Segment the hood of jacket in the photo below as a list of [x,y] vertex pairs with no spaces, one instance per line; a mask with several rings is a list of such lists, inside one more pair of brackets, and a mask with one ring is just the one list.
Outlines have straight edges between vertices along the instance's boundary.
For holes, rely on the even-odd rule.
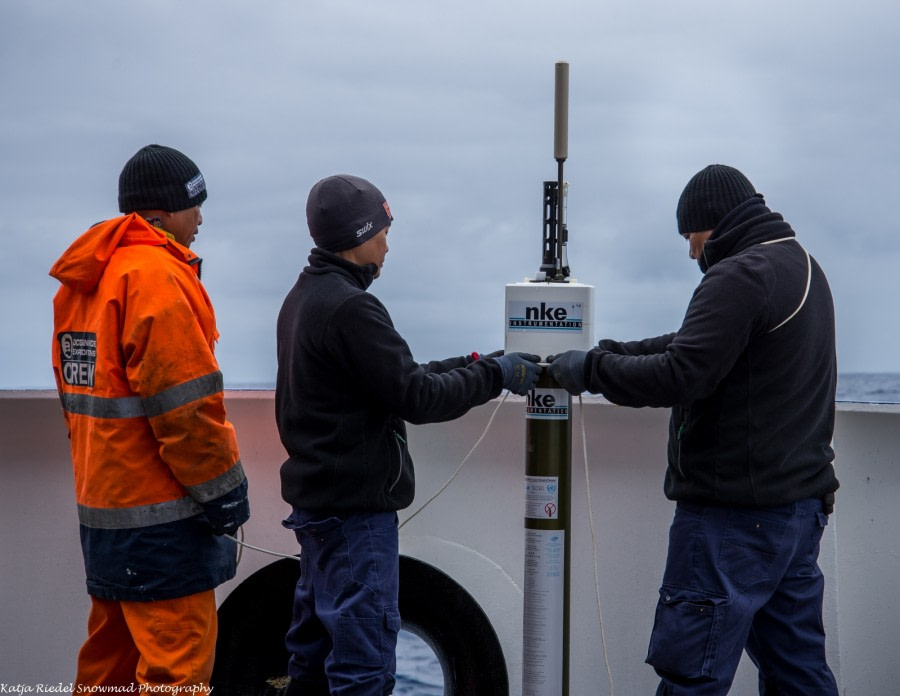
[[720,261],[757,244],[783,238],[793,238],[797,236],[781,214],[773,212],[767,207],[761,193],[739,205],[726,215],[715,229],[705,244],[698,263],[703,273]]
[[94,225],[74,241],[50,269],[50,275],[74,290],[84,293],[92,291],[97,285],[116,249],[124,246],[143,245],[164,247],[175,257],[194,267],[199,275],[199,257],[188,249],[168,238],[163,230],[152,226],[139,216],[132,214],[108,220]]

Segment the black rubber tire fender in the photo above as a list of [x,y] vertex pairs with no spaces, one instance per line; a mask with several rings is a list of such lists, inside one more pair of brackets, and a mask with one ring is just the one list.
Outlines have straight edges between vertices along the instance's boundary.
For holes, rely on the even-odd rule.
[[[433,649],[443,671],[445,696],[506,696],[509,692],[508,674],[502,648],[488,617],[471,595],[448,575],[431,565],[410,557],[400,556],[400,610],[403,628],[419,636]],[[218,611],[219,627],[215,666],[211,681],[216,696],[278,696],[286,685],[287,651],[284,645],[284,637],[291,623],[294,590],[300,575],[300,564],[290,559],[282,559],[264,567],[245,580],[224,601]]]

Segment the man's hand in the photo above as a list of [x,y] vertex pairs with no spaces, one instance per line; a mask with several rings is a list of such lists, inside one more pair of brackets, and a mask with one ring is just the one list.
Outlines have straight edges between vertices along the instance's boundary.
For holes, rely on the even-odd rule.
[[543,368],[537,364],[540,360],[540,356],[526,353],[511,353],[493,358],[501,367],[503,378],[503,388],[507,389],[518,395],[525,395],[532,389]]
[[573,395],[579,395],[588,389],[585,379],[585,364],[587,356],[587,351],[571,350],[548,358],[550,375],[557,382],[568,392]]

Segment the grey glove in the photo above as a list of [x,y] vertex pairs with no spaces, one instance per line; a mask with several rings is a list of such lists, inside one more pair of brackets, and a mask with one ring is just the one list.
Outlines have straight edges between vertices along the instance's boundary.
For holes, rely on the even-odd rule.
[[493,358],[500,366],[502,371],[503,387],[519,395],[525,395],[532,389],[542,369],[537,363],[541,360],[540,356],[526,353],[511,353]]
[[550,375],[558,383],[568,392],[573,395],[579,395],[588,389],[585,379],[585,366],[587,355],[587,351],[571,350],[548,358]]
[[485,359],[496,358],[504,355],[504,350],[498,350],[487,354],[479,354],[479,359]]

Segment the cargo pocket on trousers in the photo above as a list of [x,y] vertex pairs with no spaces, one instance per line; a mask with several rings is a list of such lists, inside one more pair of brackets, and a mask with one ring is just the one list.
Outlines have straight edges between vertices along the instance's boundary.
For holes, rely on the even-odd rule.
[[387,667],[393,659],[397,636],[401,627],[401,620],[399,612],[396,607],[388,607],[381,618],[341,616],[339,620],[340,636],[339,640],[340,662],[362,666],[377,667]]
[[362,666],[378,667],[383,664],[382,652],[382,632],[384,623],[381,618],[376,618],[341,616],[339,620],[340,637],[338,642],[340,653],[339,661],[344,664],[350,664]]
[[722,615],[728,600],[724,597],[677,587],[665,586],[661,589],[646,662],[659,671],[687,678],[711,676],[715,668]]

